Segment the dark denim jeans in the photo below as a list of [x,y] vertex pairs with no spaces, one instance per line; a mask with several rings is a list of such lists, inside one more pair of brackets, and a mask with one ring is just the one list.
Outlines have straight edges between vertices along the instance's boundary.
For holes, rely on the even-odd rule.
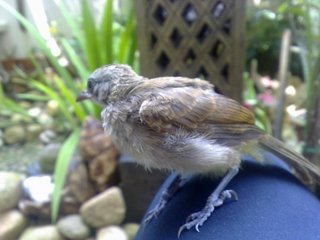
[[[200,234],[194,229],[182,232],[180,239],[193,240],[197,239],[206,240],[294,240],[313,240],[320,239],[320,200],[312,193],[308,190],[290,173],[280,164],[275,164],[264,166],[251,161],[245,161],[239,173],[229,184],[228,189],[234,189],[238,194],[239,200],[235,202],[228,202],[214,211],[211,216],[200,229]],[[179,227],[184,224],[187,217],[192,213],[201,210],[206,203],[206,199],[213,190],[217,184],[217,181],[207,178],[195,176],[191,179],[171,200],[158,218],[145,227],[141,227],[135,240],[176,240]],[[150,207],[151,209],[159,198],[162,191],[172,180],[174,176],[172,174],[163,185],[154,199]]]

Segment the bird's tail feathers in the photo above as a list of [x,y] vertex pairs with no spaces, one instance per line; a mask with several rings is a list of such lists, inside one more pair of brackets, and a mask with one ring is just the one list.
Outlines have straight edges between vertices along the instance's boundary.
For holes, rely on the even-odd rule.
[[263,149],[268,151],[279,157],[290,166],[293,168],[294,173],[301,181],[315,192],[320,193],[320,168],[316,165],[294,151],[289,149],[284,143],[277,139],[269,135],[264,135],[259,139],[259,143],[262,148]]

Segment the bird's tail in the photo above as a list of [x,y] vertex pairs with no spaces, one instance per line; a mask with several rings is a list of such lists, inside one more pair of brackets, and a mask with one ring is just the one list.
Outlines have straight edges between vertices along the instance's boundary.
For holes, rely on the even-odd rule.
[[266,150],[274,154],[279,157],[290,166],[293,168],[294,173],[301,181],[315,192],[320,194],[320,167],[319,167],[302,156],[286,147],[284,143],[277,139],[269,135],[264,135],[259,139],[259,143],[262,149]]

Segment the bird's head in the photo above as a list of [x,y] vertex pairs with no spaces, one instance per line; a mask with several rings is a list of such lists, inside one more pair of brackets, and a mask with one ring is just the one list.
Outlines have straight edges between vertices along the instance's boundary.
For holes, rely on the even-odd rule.
[[89,76],[87,85],[87,89],[79,94],[77,101],[82,101],[86,99],[91,99],[101,104],[106,104],[111,101],[118,100],[125,96],[142,78],[134,72],[130,66],[121,64],[114,64],[112,65],[106,65],[101,67],[97,69]]

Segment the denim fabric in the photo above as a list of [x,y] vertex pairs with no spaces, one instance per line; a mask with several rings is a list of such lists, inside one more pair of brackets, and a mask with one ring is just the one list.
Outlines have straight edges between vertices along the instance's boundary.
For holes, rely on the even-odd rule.
[[[211,216],[200,229],[200,234],[193,229],[182,232],[180,239],[185,240],[194,240],[198,239],[205,240],[292,240],[313,240],[320,239],[320,200],[295,179],[283,166],[277,165],[271,165],[263,166],[251,161],[245,161],[239,173],[232,181],[227,188],[232,189],[238,193],[239,200],[235,202],[228,202],[214,211]],[[203,177],[195,176],[173,197],[157,220],[151,222],[150,224],[139,230],[136,240],[176,240],[179,227],[185,223],[185,219],[192,213],[201,210],[205,204],[207,198],[214,189],[217,184],[217,180]],[[174,176],[172,174],[162,186],[149,208],[152,208],[157,201],[162,191],[172,180]]]

